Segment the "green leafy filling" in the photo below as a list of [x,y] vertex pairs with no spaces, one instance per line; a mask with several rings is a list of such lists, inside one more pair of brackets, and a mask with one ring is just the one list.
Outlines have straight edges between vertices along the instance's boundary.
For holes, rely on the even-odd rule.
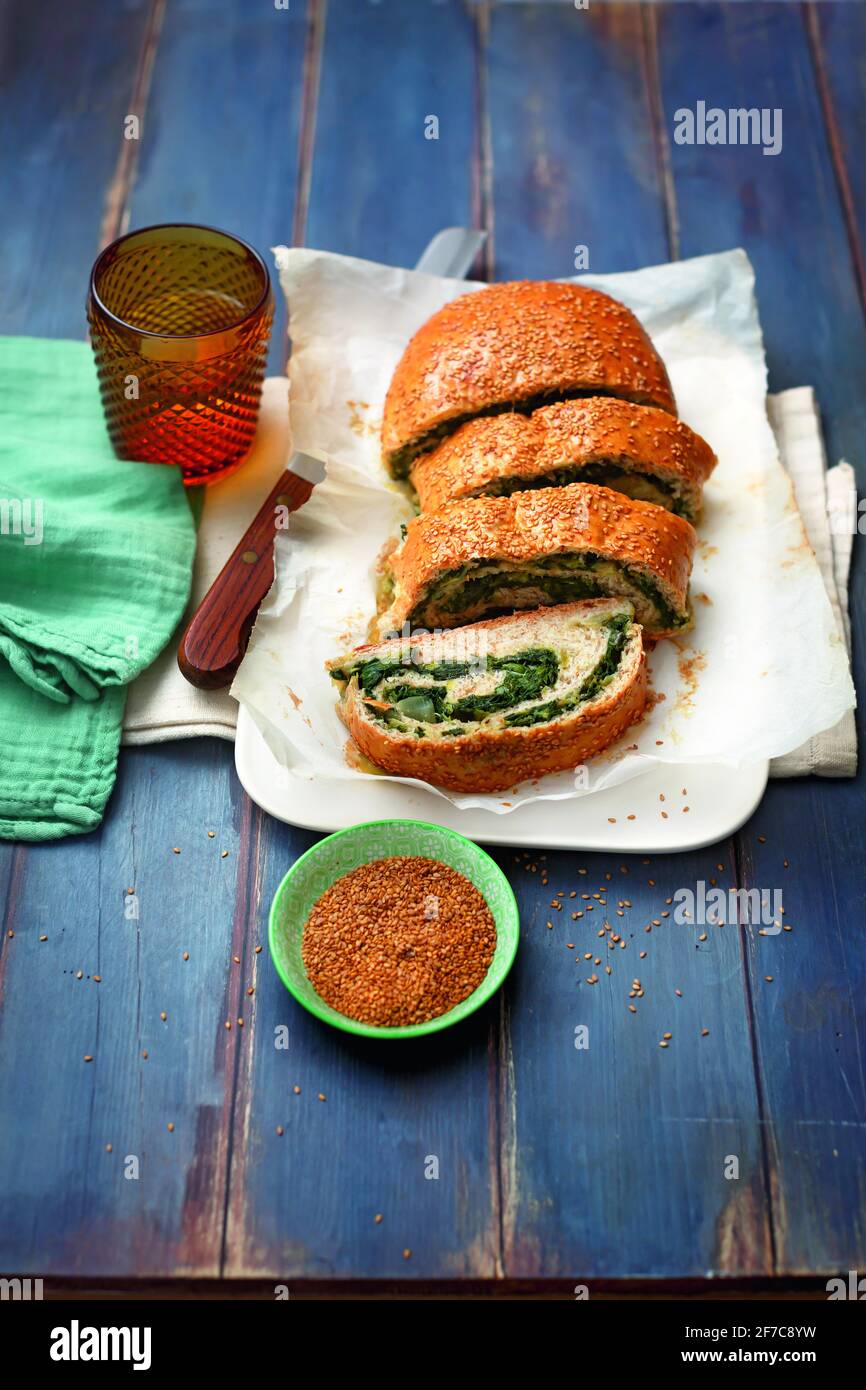
[[[689,517],[689,509],[686,501],[677,491],[673,483],[654,474],[628,468],[612,461],[596,461],[581,465],[567,465],[530,479],[519,476],[504,476],[493,480],[476,495],[510,495],[515,492],[550,487],[566,486],[575,482],[583,482],[611,486],[617,491],[617,483],[625,477],[642,481],[659,495],[658,503],[678,515]],[[642,500],[655,501],[654,497]]]
[[[487,716],[525,704],[556,684],[561,666],[557,654],[549,648],[534,648],[502,657],[488,656],[485,662],[460,661],[414,664],[414,671],[431,679],[429,684],[412,684],[405,680],[406,664],[375,659],[331,671],[333,680],[346,682],[356,675],[362,694],[389,704],[387,709],[365,701],[369,714],[395,731],[409,733],[405,719],[427,724],[453,723],[441,730],[441,736],[459,736],[465,732],[462,724],[484,720]],[[549,721],[596,697],[616,673],[629,635],[632,618],[623,612],[602,624],[608,635],[604,654],[574,693],[505,716],[506,726],[527,727]],[[470,695],[451,702],[445,681],[481,670],[502,672],[502,678],[495,690],[483,695]],[[417,738],[425,735],[417,726],[413,729]]]
[[628,637],[628,630],[631,621],[628,615],[622,614],[604,624],[608,630],[608,639],[605,653],[592,671],[573,694],[552,700],[506,717],[506,723],[511,727],[527,727],[546,722],[572,710],[597,696],[617,672]]
[[595,597],[605,592],[593,570],[600,566],[610,567],[619,572],[626,581],[646,597],[656,610],[659,628],[676,628],[685,624],[689,616],[675,611],[652,579],[643,573],[590,552],[539,557],[532,563],[503,571],[498,560],[472,561],[459,568],[445,573],[434,582],[424,599],[413,609],[409,619],[411,625],[422,624],[429,605],[440,606],[450,613],[463,613],[480,609],[484,612],[501,610],[494,597],[498,592],[526,588],[538,589],[544,596],[544,601],[555,604]]
[[[530,700],[555,684],[559,673],[559,659],[550,649],[537,648],[503,657],[487,656],[484,669],[502,673],[502,680],[495,690],[485,695],[468,696],[451,702],[446,685],[439,683],[421,685],[393,679],[405,675],[405,667],[396,662],[388,666],[378,659],[365,664],[358,671],[360,688],[369,695],[375,690],[379,699],[389,702],[392,708],[383,712],[367,706],[393,727],[392,720],[410,718],[429,723],[452,721],[471,722]],[[420,674],[430,676],[432,682],[444,682],[480,668],[467,661],[420,664],[413,668]]]
[[462,425],[473,419],[509,413],[530,414],[537,409],[555,402],[601,396],[609,396],[628,400],[635,399],[638,404],[659,404],[645,397],[633,397],[629,394],[596,387],[540,393],[524,399],[495,403],[481,410],[467,412],[444,421],[391,454],[387,462],[394,477],[406,477],[415,459],[434,448],[445,438],[451,435]]

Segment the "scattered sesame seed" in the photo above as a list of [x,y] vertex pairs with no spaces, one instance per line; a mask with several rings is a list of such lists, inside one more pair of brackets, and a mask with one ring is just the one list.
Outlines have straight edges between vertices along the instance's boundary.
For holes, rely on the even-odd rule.
[[167,1129],[169,1133],[173,1133],[175,1128],[174,1122],[167,1122]]

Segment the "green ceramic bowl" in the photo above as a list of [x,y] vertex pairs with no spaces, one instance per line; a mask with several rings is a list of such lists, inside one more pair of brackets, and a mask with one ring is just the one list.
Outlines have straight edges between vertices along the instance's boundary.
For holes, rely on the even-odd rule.
[[[408,1038],[436,1032],[461,1021],[484,1004],[502,984],[515,958],[519,937],[519,918],[516,900],[505,875],[481,848],[455,831],[419,821],[385,820],[356,825],[326,837],[301,856],[284,877],[272,901],[269,920],[269,948],[279,976],[296,1000],[322,1021],[349,1032],[375,1038]],[[398,1027],[381,1027],[358,1022],[334,1010],[316,993],[304,970],[301,953],[303,928],[315,903],[334,881],[366,862],[398,855],[408,855],[438,860],[460,872],[483,894],[494,916],[498,941],[488,973],[477,989],[453,1009],[425,1023]]]

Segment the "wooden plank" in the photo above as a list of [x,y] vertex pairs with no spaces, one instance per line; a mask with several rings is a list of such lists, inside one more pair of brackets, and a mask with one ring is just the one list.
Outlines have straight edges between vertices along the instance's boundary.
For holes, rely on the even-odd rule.
[[862,301],[866,307],[866,175],[863,165],[862,152],[866,135],[866,29],[862,9],[847,3],[826,3],[808,6],[806,19],[819,93],[821,97],[840,198],[847,226],[852,256],[859,282]]
[[[310,59],[307,5],[300,0],[285,9],[228,0],[219,5],[218,22],[210,0],[170,0],[161,28],[159,47],[137,161],[135,184],[123,217],[131,227],[168,221],[187,221],[219,226],[251,242],[271,263],[270,246],[293,241],[305,68]],[[282,372],[285,356],[285,309],[276,285],[277,306],[269,357],[269,372]]]
[[[807,27],[799,7],[756,5],[735,10],[669,6],[659,25],[662,88],[666,115],[701,98],[720,106],[783,106],[783,154],[769,159],[752,149],[672,147],[672,162],[684,252],[743,244],[754,261],[767,343],[771,389],[809,382],[817,387],[832,459],[845,450],[861,474],[866,378],[863,320],[841,189],[857,176],[854,165],[835,170]],[[858,1003],[866,980],[866,959],[853,927],[862,902],[864,794],[862,776],[854,783],[803,781],[772,784],[760,811],[737,843],[744,883],[769,892],[781,887],[793,932],[760,939],[751,928],[744,934],[772,1196],[776,1269],[782,1273],[857,1268],[866,1258],[862,1205],[866,1103],[862,1065],[863,1025]],[[827,9],[825,36],[836,35],[828,68],[831,100],[846,116],[847,141],[854,134],[849,100],[859,55],[843,6]],[[851,596],[857,676],[863,676],[863,568],[856,565]]]
[[[453,1032],[409,1045],[372,1044],[325,1028],[292,1002],[257,944],[264,941],[268,904],[284,872],[315,837],[257,815],[259,844],[245,946],[244,975],[256,989],[252,1037],[245,1036],[238,1079],[224,1270],[228,1278],[268,1274],[276,1279],[437,1277],[492,1276],[499,1272],[495,1043],[496,1005]],[[410,265],[439,226],[470,221],[473,34],[459,3],[408,8],[392,2],[368,7],[342,0],[328,5],[310,195],[308,243]],[[423,141],[424,117],[440,113],[440,143]],[[275,1029],[288,1028],[289,1050],[275,1047]],[[446,52],[448,63],[428,63],[429,54]]]
[[860,778],[857,782],[821,783],[814,780],[773,784],[741,848],[745,884],[770,892],[780,890],[792,932],[770,937],[747,931],[749,968],[767,1139],[775,1179],[773,1187],[776,1266],[781,1275],[862,1269],[866,1260],[866,1096],[864,1015],[861,1001],[866,983],[866,944],[861,927],[866,906],[864,883],[864,790]]
[[[548,856],[549,885],[542,892],[537,874],[516,871],[523,928],[521,951],[503,1022],[500,1123],[502,1131],[504,1266],[508,1276],[663,1277],[768,1273],[771,1267],[760,1127],[736,928],[719,929],[703,944],[689,928],[671,926],[665,899],[703,877],[734,883],[730,848],[642,863],[641,858],[559,854]],[[571,247],[588,243],[592,269],[632,267],[668,259],[668,231],[662,161],[653,146],[654,91],[639,8],[608,5],[584,12],[513,7],[492,14],[488,73],[497,276],[572,274]],[[608,886],[608,903],[572,923],[571,912],[589,906],[569,898],[562,912],[549,907],[554,888],[591,894]],[[626,946],[600,950],[598,931],[604,918],[624,928]],[[646,987],[643,1000],[629,1001],[629,983],[636,975]],[[726,1155],[739,1158],[739,1180],[725,1178]],[[575,1047],[575,1028],[589,1028],[589,1048]],[[667,1030],[675,1034],[669,1048],[657,1046]],[[599,985],[584,983],[591,973],[601,974]],[[617,917],[616,901],[632,903]]]
[[[477,225],[477,186],[473,183],[472,160],[478,139],[474,91],[475,65],[474,26],[463,6],[453,0],[408,6],[396,0],[360,5],[350,0],[329,0],[320,92],[315,124],[315,147],[305,241],[308,245],[400,265],[413,265],[429,240],[443,225]],[[438,120],[438,139],[425,137],[430,116]]]
[[[663,857],[557,854],[527,861],[516,883],[523,927],[519,968],[509,994],[504,1042],[510,1047],[503,1078],[505,1270],[510,1277],[657,1278],[758,1275],[771,1272],[768,1202],[737,928],[674,923],[674,893],[702,881],[734,886],[734,861],[716,848],[696,854]],[[551,908],[554,890],[566,890],[563,909]],[[608,922],[623,945],[598,936]],[[544,891],[537,886],[544,866],[550,878]],[[639,980],[644,996],[631,998],[634,979]]]
[[[231,761],[221,743],[201,740],[182,747],[127,751],[104,826],[92,835],[27,849],[20,886],[7,917],[16,935],[5,943],[1,1047],[7,1062],[0,1085],[0,1110],[7,1118],[0,1131],[2,1261],[4,1268],[87,1275],[216,1274],[219,1269],[234,1051],[239,1038],[224,1031],[224,1018],[237,1009],[238,982],[230,967],[236,876],[245,848]],[[136,910],[127,906],[127,888],[135,888]]]
[[0,326],[4,333],[40,332],[47,335],[80,338],[86,333],[85,304],[87,277],[99,243],[103,198],[121,152],[124,116],[130,112],[138,61],[151,16],[148,0],[132,0],[120,7],[101,0],[83,0],[75,6],[6,5],[0,13],[0,52],[3,56],[4,139],[0,143],[0,184],[4,191],[4,272],[0,280]]
[[624,270],[668,259],[668,241],[639,8],[628,4],[606,4],[585,10],[520,5],[493,12],[488,49],[488,109],[492,134],[487,153],[491,167],[497,279],[559,277],[575,274],[575,246],[586,246],[592,272]]
[[[220,1273],[235,1073],[244,1030],[223,1025],[246,1012],[239,971],[232,963],[247,928],[252,812],[235,779],[231,746],[212,740],[125,751],[105,824],[95,835],[3,853],[7,923],[16,936],[4,939],[1,1047],[7,1061],[0,1082],[2,1196],[0,1266],[77,1275],[215,1275]],[[290,234],[299,127],[298,96],[307,38],[301,5],[287,17],[272,9],[246,21],[242,4],[222,7],[218,25],[212,9],[183,0],[168,7],[159,44],[138,159],[139,191],[131,212],[136,222],[192,215],[234,227],[264,245]],[[144,69],[153,59],[153,16],[134,4],[122,11],[106,2],[67,22],[33,7],[15,50],[29,59],[22,77],[35,117],[22,125],[16,156],[24,147],[31,170],[50,169],[44,186],[65,217],[61,243],[45,212],[22,198],[5,207],[7,236],[31,253],[14,257],[4,283],[15,311],[1,322],[4,331],[82,333],[86,273],[98,246],[104,193],[109,224],[124,221],[125,181],[135,167],[121,147],[122,114],[146,91]],[[34,231],[51,235],[51,256],[59,267],[50,296],[44,292],[47,245],[37,290],[32,288]],[[135,886],[140,917],[127,919],[123,891]],[[138,1180],[123,1176],[127,1154],[139,1160]],[[65,154],[62,185],[51,161]]]
[[866,426],[866,331],[801,8],[760,2],[746,6],[665,6],[658,12],[663,101],[668,135],[672,142],[674,112],[702,100],[724,109],[755,106],[783,109],[783,149],[778,156],[765,157],[758,146],[671,145],[671,159],[681,220],[681,254],[687,256],[743,245],[756,269],[758,301],[765,335],[771,391],[811,383],[822,406],[829,456],[857,458]]

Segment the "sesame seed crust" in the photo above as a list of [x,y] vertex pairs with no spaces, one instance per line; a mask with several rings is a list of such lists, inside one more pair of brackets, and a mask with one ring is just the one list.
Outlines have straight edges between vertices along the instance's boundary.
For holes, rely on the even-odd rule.
[[491,492],[504,479],[514,487],[533,486],[536,480],[558,469],[601,462],[622,465],[628,472],[650,474],[677,484],[693,516],[699,510],[702,487],[717,463],[715,455],[704,439],[666,411],[604,396],[553,403],[526,415],[511,413],[477,418],[462,425],[436,448],[420,456],[410,472],[422,511],[433,511],[447,501]]
[[[555,554],[589,551],[615,563],[627,565],[651,576],[677,613],[687,613],[689,579],[697,536],[689,522],[654,504],[632,500],[605,487],[576,483],[557,488],[542,488],[501,497],[478,497],[449,502],[432,513],[423,513],[409,523],[404,544],[384,561],[393,579],[393,602],[377,623],[379,633],[400,630],[440,576],[480,560],[505,561],[516,565]],[[437,626],[460,626],[459,614],[449,624],[437,613]]]
[[456,298],[433,315],[410,340],[396,369],[385,401],[381,445],[387,465],[399,471],[395,457],[450,421],[535,397],[597,391],[656,406],[675,415],[676,405],[665,366],[633,312],[604,293],[578,284],[540,281],[518,281],[499,284]]

